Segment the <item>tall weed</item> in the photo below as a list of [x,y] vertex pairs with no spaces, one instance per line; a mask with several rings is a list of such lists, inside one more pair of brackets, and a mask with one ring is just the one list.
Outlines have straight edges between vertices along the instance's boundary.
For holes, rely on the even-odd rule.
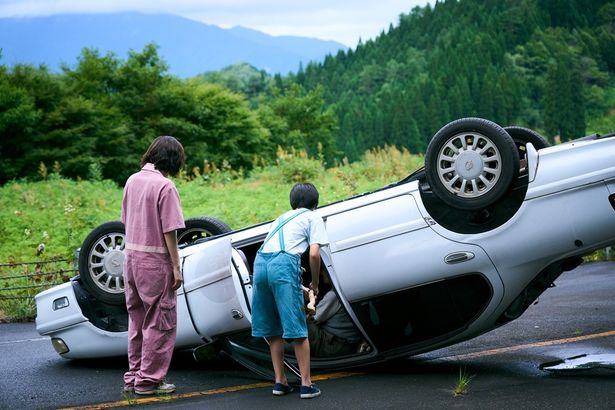
[[288,183],[293,183],[316,180],[324,170],[322,160],[308,158],[306,151],[295,151],[294,149],[289,152],[279,147],[277,151],[277,166],[273,168],[275,176],[277,172],[279,180]]

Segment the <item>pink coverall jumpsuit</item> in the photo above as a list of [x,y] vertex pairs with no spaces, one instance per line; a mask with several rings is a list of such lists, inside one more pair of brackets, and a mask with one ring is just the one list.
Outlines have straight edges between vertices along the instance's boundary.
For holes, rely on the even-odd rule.
[[151,164],[146,164],[141,171],[132,175],[125,185],[123,198],[121,220],[125,225],[126,233],[124,271],[126,302],[129,317],[128,330],[128,353],[129,369],[124,376],[124,390],[151,390],[161,383],[168,371],[175,343],[177,318],[176,307],[176,294],[172,287],[174,281],[171,261],[164,238],[164,234],[185,227],[179,196],[174,183],[163,175]]

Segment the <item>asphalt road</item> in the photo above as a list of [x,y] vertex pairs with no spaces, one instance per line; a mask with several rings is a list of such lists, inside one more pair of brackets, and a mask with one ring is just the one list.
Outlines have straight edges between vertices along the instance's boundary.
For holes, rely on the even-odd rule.
[[[521,318],[496,330],[467,342],[404,360],[341,372],[319,374],[314,377],[323,392],[321,397],[311,400],[300,400],[296,394],[283,397],[272,397],[270,382],[264,381],[222,355],[197,365],[188,354],[175,354],[169,377],[178,387],[178,393],[169,397],[127,400],[121,392],[125,359],[72,361],[62,359],[54,352],[48,339],[37,334],[32,323],[0,325],[0,409],[40,409],[74,407],[99,408],[135,407],[152,409],[157,408],[261,409],[292,408],[393,409],[401,408],[432,409],[451,408],[486,409],[615,409],[615,370],[599,369],[553,374],[539,369],[540,364],[585,354],[615,354],[615,262],[587,264],[563,274],[556,282],[557,287],[547,290]],[[465,394],[455,397],[453,393],[461,371],[471,377]]]

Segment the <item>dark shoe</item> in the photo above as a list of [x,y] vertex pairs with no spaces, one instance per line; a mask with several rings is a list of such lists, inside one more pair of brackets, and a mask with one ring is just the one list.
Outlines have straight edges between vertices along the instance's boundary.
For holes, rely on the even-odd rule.
[[287,384],[277,383],[275,383],[272,391],[273,395],[278,396],[282,396],[287,394],[293,391],[293,387]]
[[313,383],[311,386],[301,386],[300,391],[300,395],[301,399],[310,399],[318,396],[322,393],[321,392]]
[[176,386],[172,384],[163,382],[153,388],[149,390],[136,390],[135,388],[135,393],[138,395],[169,394],[174,392],[176,388]]

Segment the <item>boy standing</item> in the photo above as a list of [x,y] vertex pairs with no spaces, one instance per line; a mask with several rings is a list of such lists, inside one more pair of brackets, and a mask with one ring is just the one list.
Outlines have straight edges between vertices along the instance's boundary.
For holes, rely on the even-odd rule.
[[322,218],[312,211],[318,207],[319,193],[312,183],[298,183],[290,191],[290,203],[292,210],[285,213],[274,221],[270,231],[256,257],[254,265],[254,278],[252,324],[252,336],[257,337],[264,337],[268,339],[275,376],[275,382],[272,393],[277,396],[285,395],[294,389],[288,384],[284,369],[284,339],[294,341],[294,348],[301,375],[300,398],[305,399],[312,398],[320,395],[320,390],[312,384],[310,373],[310,351],[302,286],[301,267],[301,256],[309,247],[309,263],[312,276],[310,287],[317,297],[318,291],[320,264],[320,247],[329,243]]

